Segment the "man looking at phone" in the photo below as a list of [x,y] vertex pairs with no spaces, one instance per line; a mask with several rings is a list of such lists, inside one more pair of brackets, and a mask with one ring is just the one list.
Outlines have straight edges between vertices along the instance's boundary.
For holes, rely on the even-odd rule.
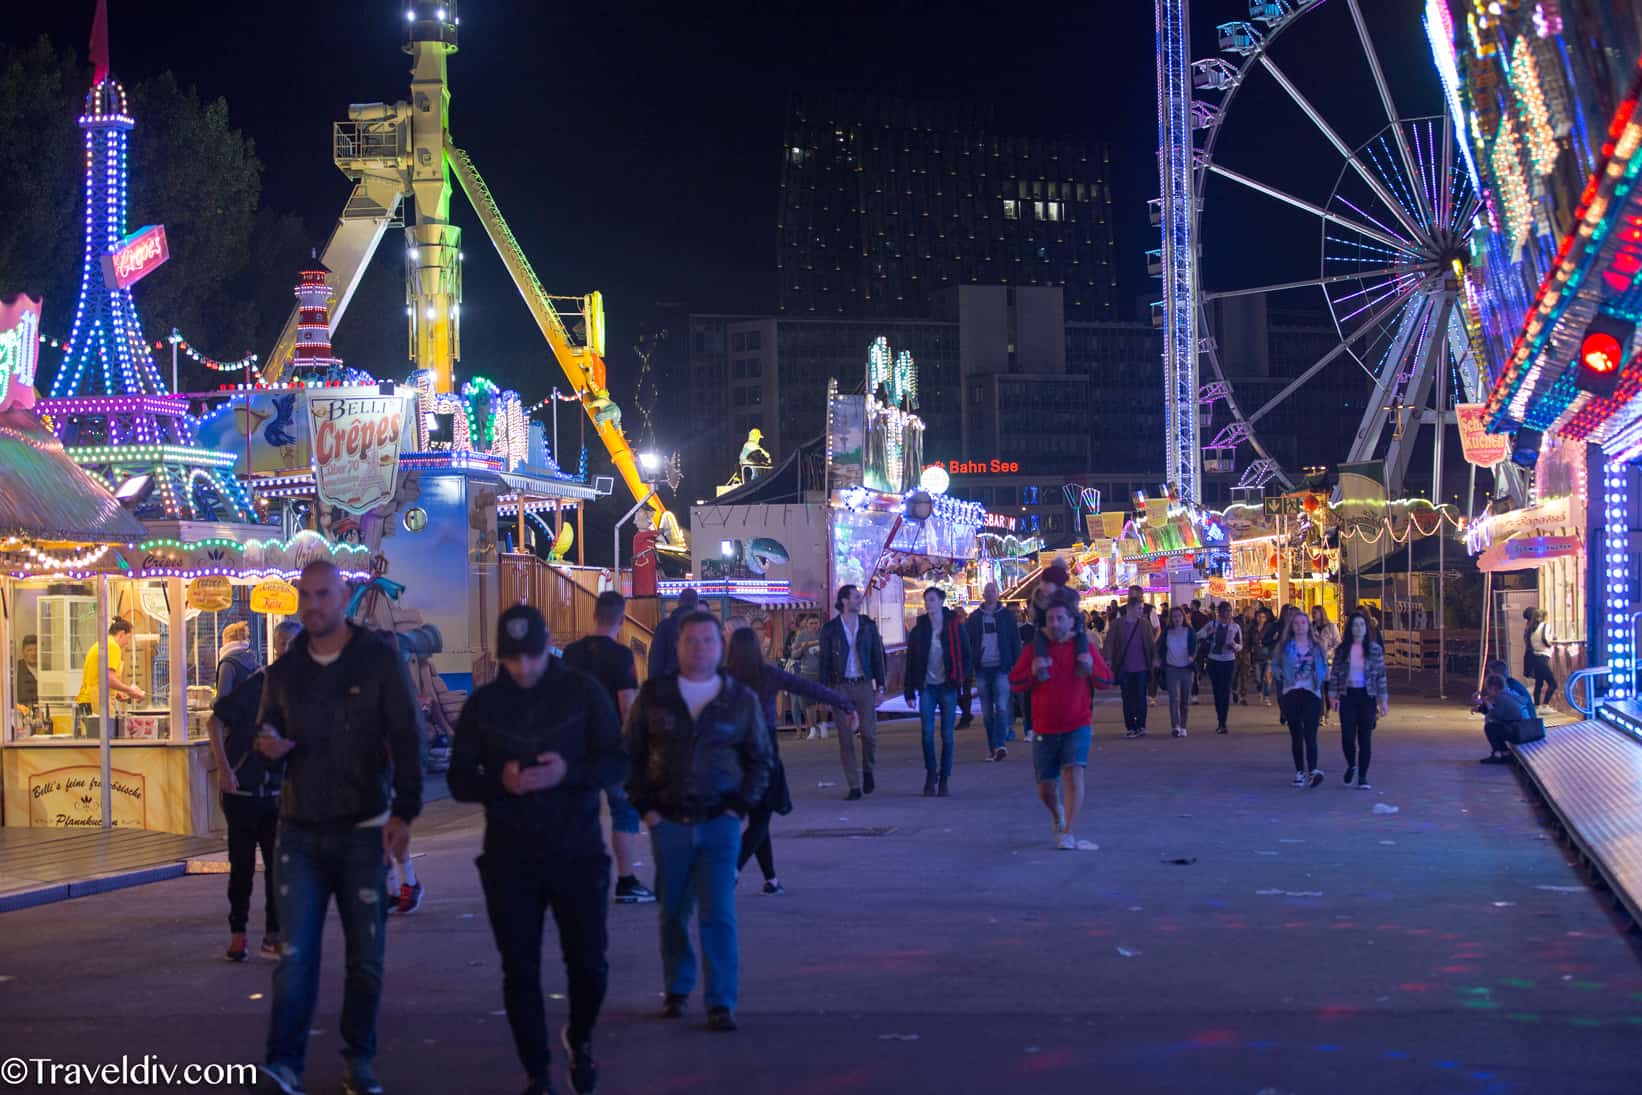
[[578,1093],[594,1092],[597,1078],[590,1041],[607,988],[606,927],[611,872],[600,826],[600,792],[625,777],[627,761],[615,704],[599,681],[550,656],[548,623],[535,608],[519,604],[498,618],[497,653],[501,673],[469,698],[457,723],[448,780],[454,799],[484,803],[486,816],[483,850],[477,862],[491,925],[503,965],[503,998],[530,1095],[550,1093],[548,1028],[541,982],[541,959],[544,913],[552,911],[567,972],[570,1022],[560,1035],[569,1057],[571,1088]]
[[269,762],[285,761],[276,854],[283,955],[274,975],[270,1024],[262,1077],[285,1095],[303,1093],[302,1073],[318,988],[321,943],[328,904],[335,897],[344,934],[346,976],[339,1026],[346,1066],[343,1090],[348,1095],[375,1095],[383,1090],[373,1070],[385,948],[386,870],[389,860],[403,855],[422,802],[422,727],[411,680],[396,650],[345,619],[346,588],[339,572],[329,561],[309,564],[298,579],[300,632],[285,655],[266,669],[256,749]]

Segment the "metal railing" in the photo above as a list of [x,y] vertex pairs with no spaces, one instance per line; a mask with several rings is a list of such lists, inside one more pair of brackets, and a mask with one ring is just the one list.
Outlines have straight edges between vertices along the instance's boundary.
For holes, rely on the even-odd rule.
[[[1568,678],[1564,686],[1564,695],[1567,703],[1583,717],[1589,718],[1598,706],[1594,682],[1597,677],[1606,677],[1610,671],[1609,667],[1604,665],[1585,668],[1577,671]],[[1586,704],[1580,705],[1576,695],[1577,686],[1582,681],[1590,681],[1586,688]]]

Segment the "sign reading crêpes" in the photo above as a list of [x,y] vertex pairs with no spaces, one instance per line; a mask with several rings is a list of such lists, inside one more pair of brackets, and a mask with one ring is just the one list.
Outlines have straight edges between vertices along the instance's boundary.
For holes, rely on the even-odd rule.
[[170,256],[164,226],[150,225],[142,228],[123,239],[101,257],[106,284],[109,289],[124,289],[137,282],[166,262]]
[[335,507],[356,515],[368,512],[393,498],[400,449],[409,408],[409,395],[383,395],[365,388],[350,394],[307,396],[317,496],[321,505]]
[[252,612],[279,615],[292,615],[297,611],[299,598],[297,589],[287,581],[277,578],[270,578],[257,583],[252,589],[250,596],[250,607]]

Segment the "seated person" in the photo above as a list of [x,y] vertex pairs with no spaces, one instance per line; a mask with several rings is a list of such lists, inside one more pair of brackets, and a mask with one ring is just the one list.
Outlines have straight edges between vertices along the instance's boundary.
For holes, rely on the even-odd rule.
[[1484,731],[1490,746],[1491,754],[1480,762],[1487,764],[1502,764],[1510,761],[1504,727],[1506,723],[1538,717],[1531,696],[1523,685],[1509,677],[1502,662],[1491,660],[1482,690],[1476,695],[1477,709],[1485,715]]

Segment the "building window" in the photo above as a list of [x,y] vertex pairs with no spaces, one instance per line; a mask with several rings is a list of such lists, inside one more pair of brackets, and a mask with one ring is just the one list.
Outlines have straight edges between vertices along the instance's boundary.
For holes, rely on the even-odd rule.
[[1019,220],[1019,201],[1011,199],[1005,199],[1003,202],[1003,214],[1005,219],[1012,220]]
[[746,333],[746,348],[748,351],[761,349],[761,331],[754,330]]
[[746,377],[747,373],[746,367],[747,363],[744,359],[737,359],[732,366],[732,375],[736,378],[740,379]]
[[745,351],[746,334],[742,333],[736,333],[732,335],[731,344],[732,351]]
[[1039,487],[1035,486],[1027,486],[1022,488],[1022,504],[1032,506],[1039,505]]

